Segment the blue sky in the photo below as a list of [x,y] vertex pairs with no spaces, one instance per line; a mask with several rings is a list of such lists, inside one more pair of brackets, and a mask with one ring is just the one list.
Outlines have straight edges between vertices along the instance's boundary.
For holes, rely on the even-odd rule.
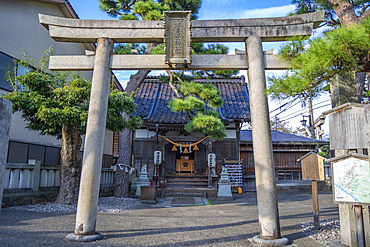
[[[291,4],[291,0],[262,0],[258,1],[246,0],[203,0],[202,3],[199,14],[199,19],[203,20],[222,19],[256,18],[267,17],[274,17],[285,16],[294,10],[294,5]],[[70,0],[71,4],[80,18],[83,19],[114,19],[105,13],[99,10],[99,0]],[[295,128],[299,126],[302,119],[302,115],[292,118],[289,117],[299,114],[301,110],[303,115],[308,115],[307,111],[298,103],[294,107],[284,112],[276,111],[270,116],[273,117],[277,112],[282,119],[289,119],[289,125]],[[136,71],[114,71],[114,72],[124,88],[129,78]],[[274,49],[275,54],[283,43],[284,42],[264,42],[263,44],[264,50]],[[245,50],[244,43],[228,43],[226,44],[229,48],[229,53],[233,54],[236,48],[241,50]],[[328,94],[314,100],[314,108],[330,103],[327,101],[329,98]],[[314,109],[314,118],[316,119],[322,112],[330,109],[330,106]],[[281,102],[269,101],[270,110],[277,108],[286,102]],[[267,71],[267,76],[281,73],[281,71]],[[164,72],[158,71],[153,71],[150,75],[157,75]],[[247,76],[247,71],[241,71],[241,74]],[[327,130],[327,124],[323,127]],[[318,104],[323,101],[325,103]]]

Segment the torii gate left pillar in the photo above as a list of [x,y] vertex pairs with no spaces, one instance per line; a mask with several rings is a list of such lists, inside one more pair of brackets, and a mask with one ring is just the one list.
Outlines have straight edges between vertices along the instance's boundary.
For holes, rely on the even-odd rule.
[[[75,234],[68,235],[67,240],[82,241],[93,241],[103,237],[95,232],[101,164],[109,88],[110,69],[118,70],[143,69],[207,70],[248,69],[254,155],[260,229],[260,235],[253,238],[254,243],[265,245],[281,246],[289,243],[288,239],[281,238],[277,199],[267,98],[265,94],[265,69],[287,69],[289,65],[280,61],[279,57],[264,53],[262,49],[262,41],[281,41],[293,36],[309,36],[323,19],[325,12],[305,14],[298,16],[271,18],[229,20],[193,21],[181,19],[184,13],[180,11],[165,18],[166,22],[160,21],[101,21],[77,20],[40,15],[40,22],[50,29],[50,34],[56,41],[79,42],[95,42],[98,38],[98,48],[95,56],[51,56],[49,66],[50,70],[94,70],[90,103],[81,182],[76,221]],[[247,53],[234,55],[190,55],[190,42],[245,42]],[[124,55],[110,55],[112,51],[113,40],[118,43],[162,43],[165,39],[166,49],[166,55],[142,55],[138,56]],[[167,25],[167,21],[172,16],[175,21]],[[168,47],[174,54],[169,53]]]
[[103,153],[105,133],[109,94],[111,77],[110,64],[110,59],[112,54],[114,42],[109,38],[98,38],[95,59],[95,67],[93,73],[91,92],[89,105],[87,125],[86,129],[85,146],[83,157],[83,163],[80,184],[76,218],[76,224],[74,234],[67,235],[66,239],[72,241],[88,242],[102,239],[104,237],[95,231],[96,226],[97,210],[100,186],[101,168]]

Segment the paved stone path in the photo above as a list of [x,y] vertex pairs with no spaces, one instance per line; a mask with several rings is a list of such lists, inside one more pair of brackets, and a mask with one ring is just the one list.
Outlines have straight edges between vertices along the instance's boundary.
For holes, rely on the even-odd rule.
[[[66,235],[73,232],[75,224],[75,213],[43,213],[3,209],[0,215],[0,246],[253,246],[248,239],[259,234],[259,228],[255,193],[233,194],[235,200],[231,202],[218,202],[210,199],[212,205],[180,207],[175,207],[173,203],[169,204],[165,201],[173,202],[173,198],[166,198],[158,205],[141,205],[135,208],[119,213],[98,213],[98,217],[96,229],[105,236],[101,241],[90,243],[72,243],[63,240]],[[282,235],[286,237],[292,242],[292,246],[322,246],[302,232],[302,223],[312,221],[312,200],[310,192],[278,192],[280,222]],[[319,192],[320,219],[329,219],[338,217],[338,207],[332,201],[332,193]],[[193,198],[196,204],[205,201],[201,198]]]

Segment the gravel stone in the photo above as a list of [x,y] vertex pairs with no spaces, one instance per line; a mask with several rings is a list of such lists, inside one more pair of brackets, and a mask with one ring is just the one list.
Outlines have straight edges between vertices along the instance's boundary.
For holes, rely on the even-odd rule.
[[329,245],[331,241],[332,242],[340,242],[341,239],[340,234],[340,222],[339,218],[332,218],[334,219],[322,220],[320,222],[320,228],[319,230],[315,230],[313,222],[310,222],[302,223],[302,231],[311,238],[315,240],[319,243],[323,245]]
[[[99,198],[98,205],[98,212],[109,213],[119,213],[124,211],[124,210],[138,206],[140,204],[139,200],[130,198],[103,197]],[[77,205],[65,205],[50,203],[42,203],[40,204],[33,205],[13,206],[9,208],[11,209],[28,211],[39,212],[77,212]]]

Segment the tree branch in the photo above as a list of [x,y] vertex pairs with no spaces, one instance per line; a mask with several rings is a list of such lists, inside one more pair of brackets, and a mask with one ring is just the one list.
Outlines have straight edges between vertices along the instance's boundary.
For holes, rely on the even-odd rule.
[[171,77],[170,78],[169,84],[172,89],[175,93],[177,97],[178,98],[182,98],[184,101],[184,98],[179,94],[178,90],[173,84],[173,75],[174,73],[172,71],[166,70],[167,74]]
[[360,22],[364,19],[370,16],[370,9],[369,9],[363,13],[359,18],[359,22]]

